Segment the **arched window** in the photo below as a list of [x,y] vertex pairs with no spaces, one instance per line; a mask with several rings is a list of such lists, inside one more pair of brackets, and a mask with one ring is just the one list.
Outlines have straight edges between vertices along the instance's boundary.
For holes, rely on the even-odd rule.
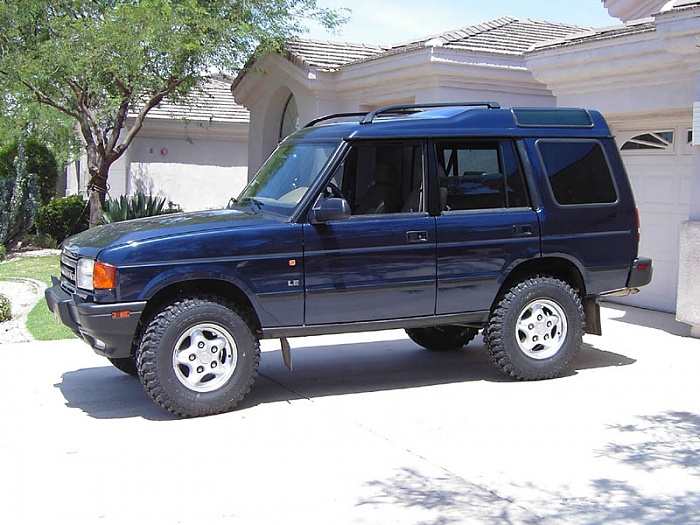
[[672,151],[674,139],[674,133],[671,129],[670,131],[659,131],[640,134],[632,138],[623,144],[621,150],[641,150]]
[[280,141],[287,137],[287,136],[300,128],[299,116],[296,102],[294,96],[290,95],[289,99],[288,99],[283,112],[281,121],[279,139]]

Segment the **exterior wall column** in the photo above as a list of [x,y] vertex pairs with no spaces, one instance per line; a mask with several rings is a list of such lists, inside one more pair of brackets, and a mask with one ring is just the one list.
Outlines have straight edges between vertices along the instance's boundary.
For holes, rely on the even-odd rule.
[[679,273],[676,315],[677,320],[691,325],[691,335],[700,339],[700,73],[696,73],[695,80],[695,97],[693,117],[692,173],[690,211],[689,220],[681,225],[679,252]]

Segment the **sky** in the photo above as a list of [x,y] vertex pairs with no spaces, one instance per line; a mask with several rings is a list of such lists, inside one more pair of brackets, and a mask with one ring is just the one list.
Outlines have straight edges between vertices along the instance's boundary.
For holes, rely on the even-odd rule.
[[383,45],[396,44],[488,21],[508,15],[552,22],[559,22],[590,27],[602,27],[620,24],[619,20],[609,16],[600,0],[317,0],[317,7],[337,9],[347,7],[351,10],[350,21],[333,34],[314,24],[309,24],[311,31],[302,38]]

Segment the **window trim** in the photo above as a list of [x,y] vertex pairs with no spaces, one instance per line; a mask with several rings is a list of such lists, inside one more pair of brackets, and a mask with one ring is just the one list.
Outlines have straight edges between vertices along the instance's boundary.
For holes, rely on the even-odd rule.
[[683,135],[683,142],[682,155],[692,155],[694,147],[692,143],[692,139],[693,127],[685,127]]
[[[432,186],[438,190],[437,211],[436,216],[444,214],[479,214],[495,212],[533,210],[536,209],[535,200],[529,174],[522,160],[520,141],[510,137],[460,136],[455,137],[442,137],[429,140],[430,155],[433,160],[433,177],[435,181]],[[504,151],[505,143],[511,148],[512,155],[519,171],[523,190],[527,204],[523,206],[509,206],[509,200],[506,194],[502,195],[505,206],[495,207],[464,209],[449,209],[442,210],[439,200],[440,184],[437,167],[441,165],[439,157],[438,147],[439,143],[461,143],[465,145],[484,143],[495,143],[500,173],[503,179],[504,188],[507,182],[506,156]]]
[[[282,142],[285,138],[301,128],[299,112],[297,103],[293,93],[290,94],[286,101],[281,115],[279,128],[278,135],[278,142]],[[296,123],[291,131],[283,136],[284,129],[286,121],[286,117],[288,116],[287,112],[292,102],[294,102],[294,106],[296,113]]]
[[300,216],[304,219],[311,207],[316,205],[323,189],[331,180],[338,169],[345,161],[355,147],[370,146],[376,147],[389,146],[403,147],[410,146],[419,148],[421,157],[422,182],[423,186],[422,198],[423,210],[417,211],[400,211],[388,213],[380,213],[352,214],[347,220],[356,220],[365,218],[372,219],[378,219],[390,217],[404,217],[409,216],[422,217],[431,215],[430,211],[431,179],[429,173],[428,146],[425,138],[408,138],[403,140],[399,138],[392,137],[385,139],[343,139],[341,147],[335,152],[335,157],[327,166],[327,172],[323,178],[323,183],[319,184],[317,189],[312,192],[314,196],[306,213]]
[[[672,155],[676,153],[676,147],[678,134],[676,128],[661,128],[661,129],[638,131],[631,131],[635,134],[627,139],[619,148],[622,155]],[[647,148],[635,149],[623,149],[626,144],[631,143],[636,143],[638,144],[642,142],[639,138],[645,135],[652,135],[659,134],[662,133],[672,133],[673,135],[672,141],[665,147],[655,147],[651,146]],[[638,142],[632,142],[636,140]]]

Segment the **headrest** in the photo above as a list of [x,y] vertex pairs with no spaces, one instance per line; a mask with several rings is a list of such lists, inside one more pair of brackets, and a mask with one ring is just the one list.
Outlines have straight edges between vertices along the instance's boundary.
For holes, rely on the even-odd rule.
[[376,166],[375,171],[374,179],[376,184],[390,185],[394,185],[398,183],[399,179],[398,173],[394,165],[386,163],[381,163]]

